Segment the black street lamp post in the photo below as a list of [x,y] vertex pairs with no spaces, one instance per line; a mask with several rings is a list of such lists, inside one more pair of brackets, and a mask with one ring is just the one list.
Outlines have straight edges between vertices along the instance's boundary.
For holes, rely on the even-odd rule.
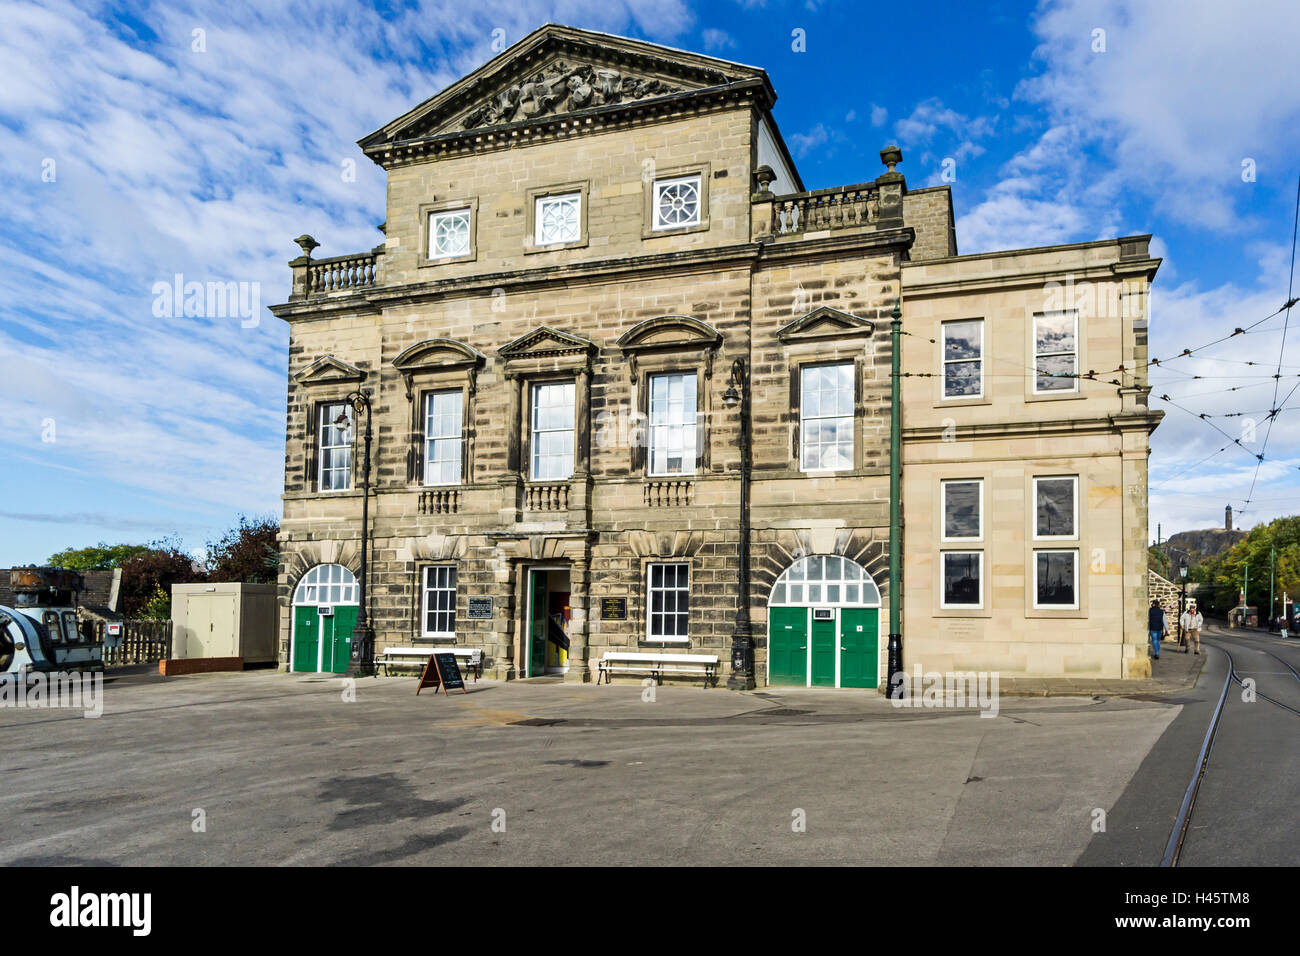
[[[361,490],[362,494],[362,512],[358,615],[352,634],[349,664],[345,676],[352,677],[375,674],[374,661],[374,633],[369,621],[368,606],[368,558],[369,546],[368,505],[370,486],[372,431],[370,389],[358,388],[344,399],[358,415],[364,412],[365,420]],[[352,426],[343,412],[334,422],[345,430]]]
[[1181,588],[1179,610],[1178,633],[1180,646],[1184,646],[1185,654],[1187,649],[1184,643],[1185,638],[1183,631],[1183,616],[1185,612],[1187,583],[1188,565],[1186,557],[1180,558],[1179,571],[1181,579]]
[[729,409],[739,408],[740,490],[739,536],[739,588],[735,621],[731,649],[731,670],[727,682],[728,690],[753,690],[756,685],[754,662],[754,644],[749,609],[750,572],[749,549],[750,528],[749,505],[751,457],[750,452],[750,386],[748,372],[744,359],[738,357],[733,363],[728,387],[723,397],[724,405]]

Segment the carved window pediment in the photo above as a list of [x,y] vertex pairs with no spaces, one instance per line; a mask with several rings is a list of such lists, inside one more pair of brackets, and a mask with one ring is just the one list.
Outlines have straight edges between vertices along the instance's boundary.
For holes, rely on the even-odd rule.
[[722,343],[722,335],[718,330],[701,320],[686,315],[666,315],[645,320],[623,334],[615,343],[627,359],[631,380],[635,383],[638,379],[642,360],[650,356],[696,353],[704,357],[703,370],[705,378],[711,378],[713,354]]
[[403,350],[392,362],[393,367],[404,373],[480,368],[487,358],[471,346],[450,338],[433,338],[422,341]]
[[319,358],[306,368],[296,374],[293,379],[300,385],[306,386],[361,382],[367,375],[366,371],[327,354]]
[[875,324],[866,319],[826,306],[821,306],[781,328],[776,335],[781,342],[792,342],[827,339],[839,339],[871,335],[875,329]]
[[701,320],[686,315],[666,315],[645,320],[623,334],[615,343],[625,354],[655,350],[715,348],[721,344],[722,336],[719,331]]
[[596,344],[580,336],[542,325],[498,349],[498,356],[508,364],[528,359],[563,359],[587,363],[598,350]]

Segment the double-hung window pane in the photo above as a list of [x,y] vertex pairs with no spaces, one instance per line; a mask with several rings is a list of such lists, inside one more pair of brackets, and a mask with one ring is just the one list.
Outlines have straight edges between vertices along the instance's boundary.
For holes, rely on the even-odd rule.
[[1077,508],[1076,501],[1077,478],[1071,477],[1034,478],[1035,516],[1035,538],[1076,537]]
[[650,380],[649,413],[650,471],[652,475],[689,474],[695,472],[696,456],[696,426],[697,386],[695,373],[653,375]]
[[853,468],[854,363],[805,367],[801,369],[800,422],[801,464],[802,470],[844,470]]
[[983,320],[964,320],[943,323],[943,394],[945,398],[983,397]]
[[578,241],[581,237],[581,193],[574,193],[560,196],[541,197],[536,200],[535,215],[535,244],[540,246]]
[[574,455],[574,411],[575,383],[537,384],[533,388],[531,435],[531,479],[536,480],[553,480],[566,479],[572,475]]
[[319,460],[318,485],[320,491],[346,490],[350,488],[352,441],[352,409],[345,403],[334,403],[321,406],[318,430],[318,456]]
[[468,255],[470,251],[470,221],[471,211],[466,209],[430,213],[428,230],[429,240],[428,259],[434,259]]
[[686,641],[688,637],[689,605],[689,565],[685,563],[656,563],[648,565],[648,638],[652,640],[673,641]]
[[1034,573],[1035,595],[1035,606],[1041,608],[1078,608],[1077,582],[1078,562],[1078,552],[1074,550],[1050,551],[1039,550],[1034,553],[1035,564]]
[[457,576],[456,568],[452,566],[430,566],[425,568],[423,595],[424,635],[429,636],[447,637],[454,636]]
[[1034,319],[1035,345],[1035,392],[1060,391],[1071,391],[1077,389],[1077,315],[1073,312],[1058,312],[1036,315]]
[[983,552],[945,552],[941,553],[942,563],[942,593],[941,606],[947,608],[980,607],[982,603],[982,564]]
[[942,494],[943,526],[942,538],[946,540],[961,539],[982,539],[982,482],[977,480],[945,481],[941,483]]
[[431,392],[426,396],[424,433],[425,441],[424,483],[428,485],[444,485],[459,484],[462,476],[462,448],[463,394],[460,389]]

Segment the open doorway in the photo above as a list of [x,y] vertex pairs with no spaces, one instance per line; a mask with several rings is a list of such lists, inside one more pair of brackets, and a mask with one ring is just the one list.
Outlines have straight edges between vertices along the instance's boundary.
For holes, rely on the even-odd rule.
[[570,576],[568,567],[534,567],[527,570],[527,647],[524,655],[525,677],[536,677],[551,674],[565,674],[569,669],[570,627]]

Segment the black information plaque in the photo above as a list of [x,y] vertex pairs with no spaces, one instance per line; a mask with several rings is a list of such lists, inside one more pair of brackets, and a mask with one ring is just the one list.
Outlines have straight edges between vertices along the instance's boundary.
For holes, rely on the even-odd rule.
[[627,599],[623,597],[603,597],[600,603],[602,620],[627,620]]
[[493,612],[493,598],[489,597],[468,597],[467,613],[468,619],[491,619]]

